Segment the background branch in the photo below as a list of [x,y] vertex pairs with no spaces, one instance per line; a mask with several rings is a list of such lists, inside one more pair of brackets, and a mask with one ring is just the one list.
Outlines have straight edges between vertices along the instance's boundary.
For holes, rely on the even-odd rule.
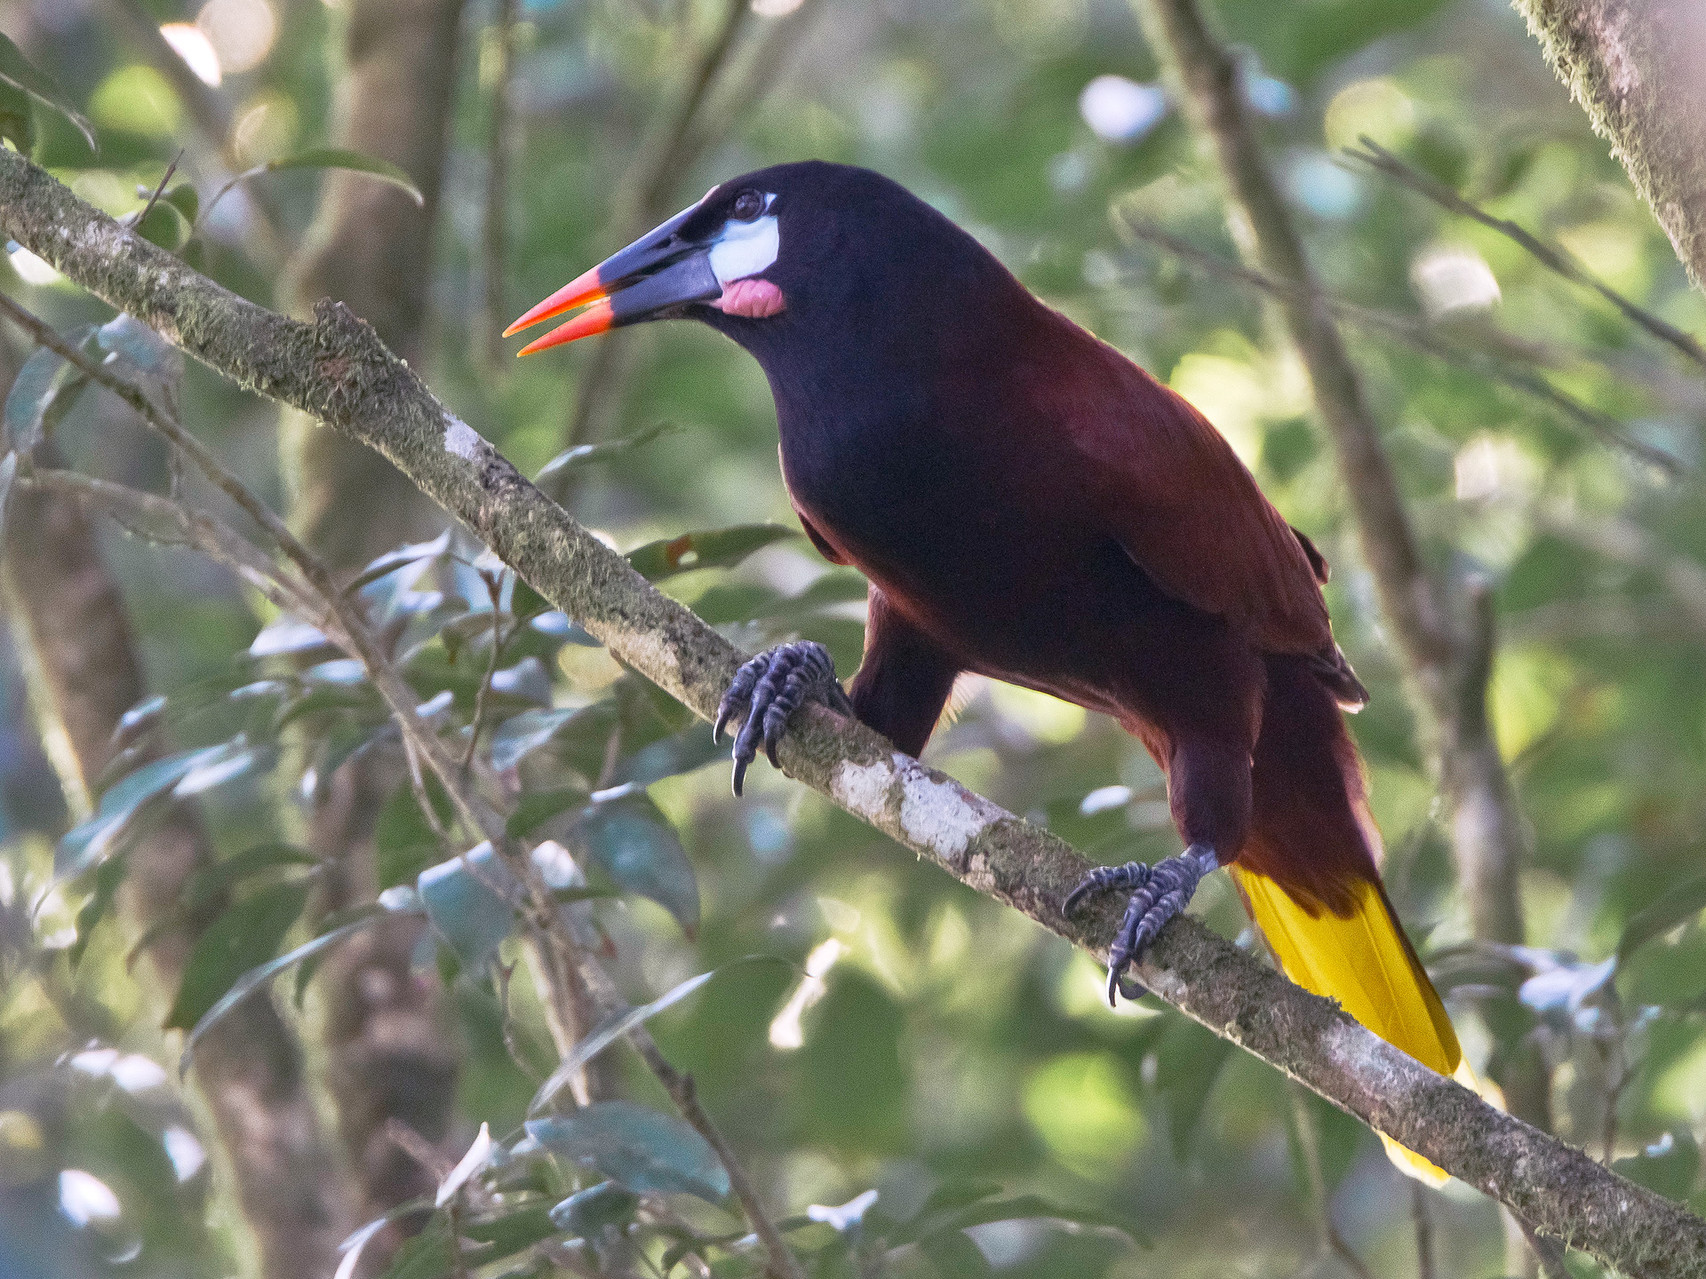
[[[684,607],[664,596],[527,481],[470,426],[454,415],[344,307],[325,303],[307,325],[247,303],[126,231],[14,152],[0,153],[0,221],[6,233],[115,306],[125,309],[240,385],[286,402],[381,450],[560,609],[583,624],[622,660],[708,719],[741,655]],[[1503,1202],[1537,1230],[1563,1239],[1630,1275],[1706,1275],[1706,1223],[1425,1068],[1196,923],[1185,919],[1165,929],[1140,976],[1150,989],[1216,1033],[1238,1043],[1303,1084]],[[1116,921],[1113,903],[1068,921],[1058,904],[1088,866],[1068,845],[908,758],[859,725],[814,711],[783,746],[784,770],[978,890],[1019,910],[1097,956]]]
[[[1332,443],[1365,560],[1371,572],[1433,760],[1473,934],[1478,941],[1520,945],[1525,936],[1519,877],[1528,839],[1492,729],[1487,704],[1493,642],[1491,609],[1452,595],[1428,570],[1356,368],[1316,280],[1299,233],[1258,142],[1236,60],[1215,36],[1196,0],[1147,0],[1141,12],[1150,41],[1166,63],[1187,117],[1226,186],[1232,235],[1248,265],[1288,286],[1278,301],[1283,324],[1307,372],[1316,406]],[[1550,1127],[1550,1080],[1537,1048],[1524,1038],[1518,1049],[1490,1066],[1515,1114],[1543,1128]],[[1522,1244],[1512,1233],[1512,1261],[1522,1261]]]

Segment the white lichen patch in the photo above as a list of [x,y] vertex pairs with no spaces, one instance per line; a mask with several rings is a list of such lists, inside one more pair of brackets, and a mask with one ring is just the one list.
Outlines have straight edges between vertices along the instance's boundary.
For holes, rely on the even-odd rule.
[[484,441],[478,432],[460,419],[446,414],[447,424],[444,436],[444,447],[447,452],[470,462],[477,461]]
[[844,760],[837,768],[830,782],[830,793],[838,804],[849,811],[870,821],[876,821],[883,813],[893,772],[887,765],[881,762],[863,765]]
[[934,778],[922,766],[898,752],[894,758],[904,784],[900,818],[901,827],[910,841],[926,846],[945,859],[955,859],[992,823],[991,807],[953,782]]

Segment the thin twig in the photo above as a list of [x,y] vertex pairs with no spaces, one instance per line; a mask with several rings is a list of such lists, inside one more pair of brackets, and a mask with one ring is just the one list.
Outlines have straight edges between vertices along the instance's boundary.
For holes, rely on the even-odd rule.
[[484,215],[483,260],[484,312],[482,323],[481,348],[491,369],[506,368],[501,334],[505,326],[505,280],[507,271],[509,163],[516,143],[512,137],[516,26],[520,7],[519,0],[498,0],[494,26],[495,74],[491,94]]
[[[339,588],[328,566],[293,534],[286,523],[194,435],[140,389],[62,338],[53,328],[6,295],[0,293],[0,312],[30,333],[35,340],[131,405],[148,425],[197,466],[201,473],[252,519],[305,578],[326,617],[322,621],[322,629],[332,622],[399,718],[405,733],[413,736],[417,744],[438,742],[419,721],[417,702],[387,662],[358,607]],[[501,841],[502,821],[493,816],[483,821],[475,809],[464,806],[461,813],[471,828],[484,830],[495,843]],[[434,754],[429,748],[424,754],[430,761]]]
[[477,691],[469,729],[469,736],[460,764],[460,770],[465,774],[472,764],[483,725],[487,703],[506,639],[503,624],[503,611],[501,607],[501,575],[482,574],[492,606],[491,653]]
[[[237,152],[233,115],[225,98],[201,81],[160,33],[159,22],[135,0],[106,0],[107,10],[148,61],[168,78],[178,99],[187,106],[189,117],[228,173],[244,170],[243,158]],[[251,194],[250,247],[255,250],[264,270],[284,261],[285,250],[279,230],[281,219],[270,198],[263,191]]]
[[[778,1279],[804,1279],[804,1272],[763,1207],[757,1191],[721,1133],[698,1101],[694,1079],[669,1063],[646,1028],[641,1024],[628,1033],[629,1041],[671,1097],[683,1117],[710,1144],[729,1174],[732,1189],[747,1215],[748,1221],[768,1254],[771,1273]],[[587,945],[576,945],[574,956],[588,987],[607,1018],[621,1016],[627,1006],[602,966],[595,962]]]
[[1599,1045],[1606,1082],[1601,1137],[1602,1153],[1601,1162],[1609,1168],[1614,1162],[1619,1130],[1619,1108],[1622,1095],[1633,1076],[1624,1046],[1625,1029],[1620,1002],[1612,990],[1609,994],[1608,1019],[1612,1022],[1609,1034],[1596,1035],[1595,1042]]
[[269,537],[323,594],[338,596],[329,571],[295,536],[282,519],[265,504],[198,439],[177,422],[174,416],[153,401],[142,389],[122,378],[105,363],[92,358],[79,347],[66,341],[57,331],[7,295],[0,293],[0,312],[23,329],[40,345],[49,349],[92,380],[108,388],[143,417],[144,422],[195,463],[199,470],[267,533]]
[[184,155],[184,151],[181,147],[166,168],[161,178],[142,209],[133,220],[132,225],[140,228],[163,194]]
[[1321,1163],[1318,1131],[1303,1090],[1294,1083],[1288,1086],[1294,1132],[1302,1154],[1311,1197],[1316,1213],[1323,1249],[1337,1257],[1359,1279],[1373,1279],[1361,1258],[1338,1230],[1332,1218],[1331,1203]]
[[438,814],[426,786],[419,756],[413,741],[408,735],[404,734],[399,736],[402,744],[409,781],[418,806],[442,849],[450,846],[450,834]]
[[792,12],[779,19],[772,20],[770,32],[757,41],[757,48],[745,64],[734,87],[718,95],[701,110],[699,120],[693,124],[682,150],[685,156],[696,157],[707,153],[719,137],[727,136],[741,119],[747,116],[781,80],[785,66],[823,6],[812,0],[803,0]]
[[1564,1248],[1555,1240],[1539,1234],[1520,1218],[1514,1218],[1524,1239],[1538,1261],[1541,1273],[1547,1279],[1574,1279],[1565,1262]]
[[1706,349],[1696,339],[1609,287],[1566,251],[1547,244],[1514,222],[1491,215],[1443,183],[1409,165],[1365,135],[1359,139],[1363,150],[1348,149],[1346,154],[1384,174],[1453,213],[1468,217],[1510,239],[1550,270],[1568,280],[1593,290],[1634,324],[1669,345],[1701,368],[1706,368]]
[[[1272,175],[1249,104],[1238,61],[1210,27],[1200,0],[1146,0],[1139,11],[1150,44],[1162,57],[1187,119],[1225,182],[1231,231],[1246,264],[1290,286],[1276,307],[1310,382],[1313,399],[1331,442],[1385,621],[1399,651],[1450,822],[1454,858],[1476,938],[1518,944],[1526,932],[1519,876],[1528,838],[1487,712],[1486,664],[1472,661],[1477,639],[1463,635],[1462,601],[1430,572],[1361,380],[1338,324],[1319,296],[1320,288],[1289,206]],[[1524,1086],[1544,1068],[1514,1053],[1499,1079],[1514,1113],[1545,1126],[1549,1090]],[[1474,624],[1491,623],[1490,604]]]
[[1417,1279],[1435,1279],[1436,1272],[1434,1234],[1430,1208],[1427,1197],[1431,1191],[1419,1181],[1410,1180],[1411,1202],[1417,1257]]
[[544,1078],[526,1057],[516,1033],[510,997],[514,966],[494,959],[493,970],[500,1008],[500,1021],[502,1038],[508,1055],[523,1075],[527,1077],[535,1087],[543,1083]]
[[160,540],[156,530],[165,524],[177,528],[181,540],[166,543],[196,549],[221,563],[283,610],[311,616],[311,598],[305,586],[279,571],[272,561],[233,529],[212,516],[157,495],[59,468],[35,468],[16,482],[86,501],[144,540]]
[[[1378,330],[1456,368],[1468,363],[1481,375],[1538,400],[1556,410],[1570,426],[1582,428],[1598,442],[1622,450],[1673,477],[1684,473],[1684,463],[1662,450],[1628,435],[1622,422],[1580,401],[1534,373],[1510,367],[1508,363],[1467,343],[1450,339],[1436,328],[1414,318],[1353,303],[1315,287],[1305,299],[1323,306],[1333,314],[1362,328]],[[1152,243],[1216,277],[1245,285],[1277,299],[1304,300],[1305,288],[1213,254],[1153,224],[1121,216],[1121,228],[1134,239]]]
[[689,140],[695,122],[709,94],[730,57],[740,33],[751,14],[750,0],[728,0],[721,23],[695,64],[681,98],[665,124],[657,143],[647,149],[629,185],[632,212],[626,218],[649,220],[661,211],[692,158]]

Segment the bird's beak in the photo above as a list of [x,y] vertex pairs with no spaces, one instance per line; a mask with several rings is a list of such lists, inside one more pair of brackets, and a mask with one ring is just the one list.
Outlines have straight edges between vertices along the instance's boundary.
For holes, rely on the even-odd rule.
[[523,356],[617,327],[657,318],[679,306],[719,298],[723,288],[710,262],[710,244],[696,244],[681,237],[680,229],[698,208],[696,203],[541,301],[507,328],[504,337],[579,307],[587,308],[567,322],[522,348],[518,354]]

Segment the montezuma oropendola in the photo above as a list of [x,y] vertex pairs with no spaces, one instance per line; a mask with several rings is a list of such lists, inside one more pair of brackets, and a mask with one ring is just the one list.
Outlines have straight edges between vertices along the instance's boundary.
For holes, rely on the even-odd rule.
[[[811,697],[854,715],[912,755],[923,749],[961,672],[979,672],[1113,715],[1167,772],[1170,809],[1187,850],[1157,864],[1098,868],[1068,897],[1069,910],[1089,891],[1128,890],[1132,896],[1110,953],[1108,997],[1161,926],[1185,907],[1203,874],[1226,865],[1284,972],[1443,1075],[1457,1072],[1462,1057],[1452,1024],[1383,892],[1360,762],[1340,712],[1361,707],[1367,694],[1333,639],[1321,589],[1328,567],[1307,536],[1290,528],[1216,429],[1183,398],[1033,295],[976,240],[895,182],[861,168],[805,161],[736,177],[531,309],[509,333],[582,306],[581,313],[521,350],[523,355],[619,326],[678,315],[704,321],[750,351],[767,374],[779,417],[783,477],[806,534],[829,561],[857,566],[871,582],[864,662],[845,692],[821,645],[786,643],[746,662],[723,699],[714,731],[743,718],[734,744],[736,794],[761,742],[772,758],[791,712]],[[1434,1181],[1445,1174],[1387,1140],[1399,1166]]]

